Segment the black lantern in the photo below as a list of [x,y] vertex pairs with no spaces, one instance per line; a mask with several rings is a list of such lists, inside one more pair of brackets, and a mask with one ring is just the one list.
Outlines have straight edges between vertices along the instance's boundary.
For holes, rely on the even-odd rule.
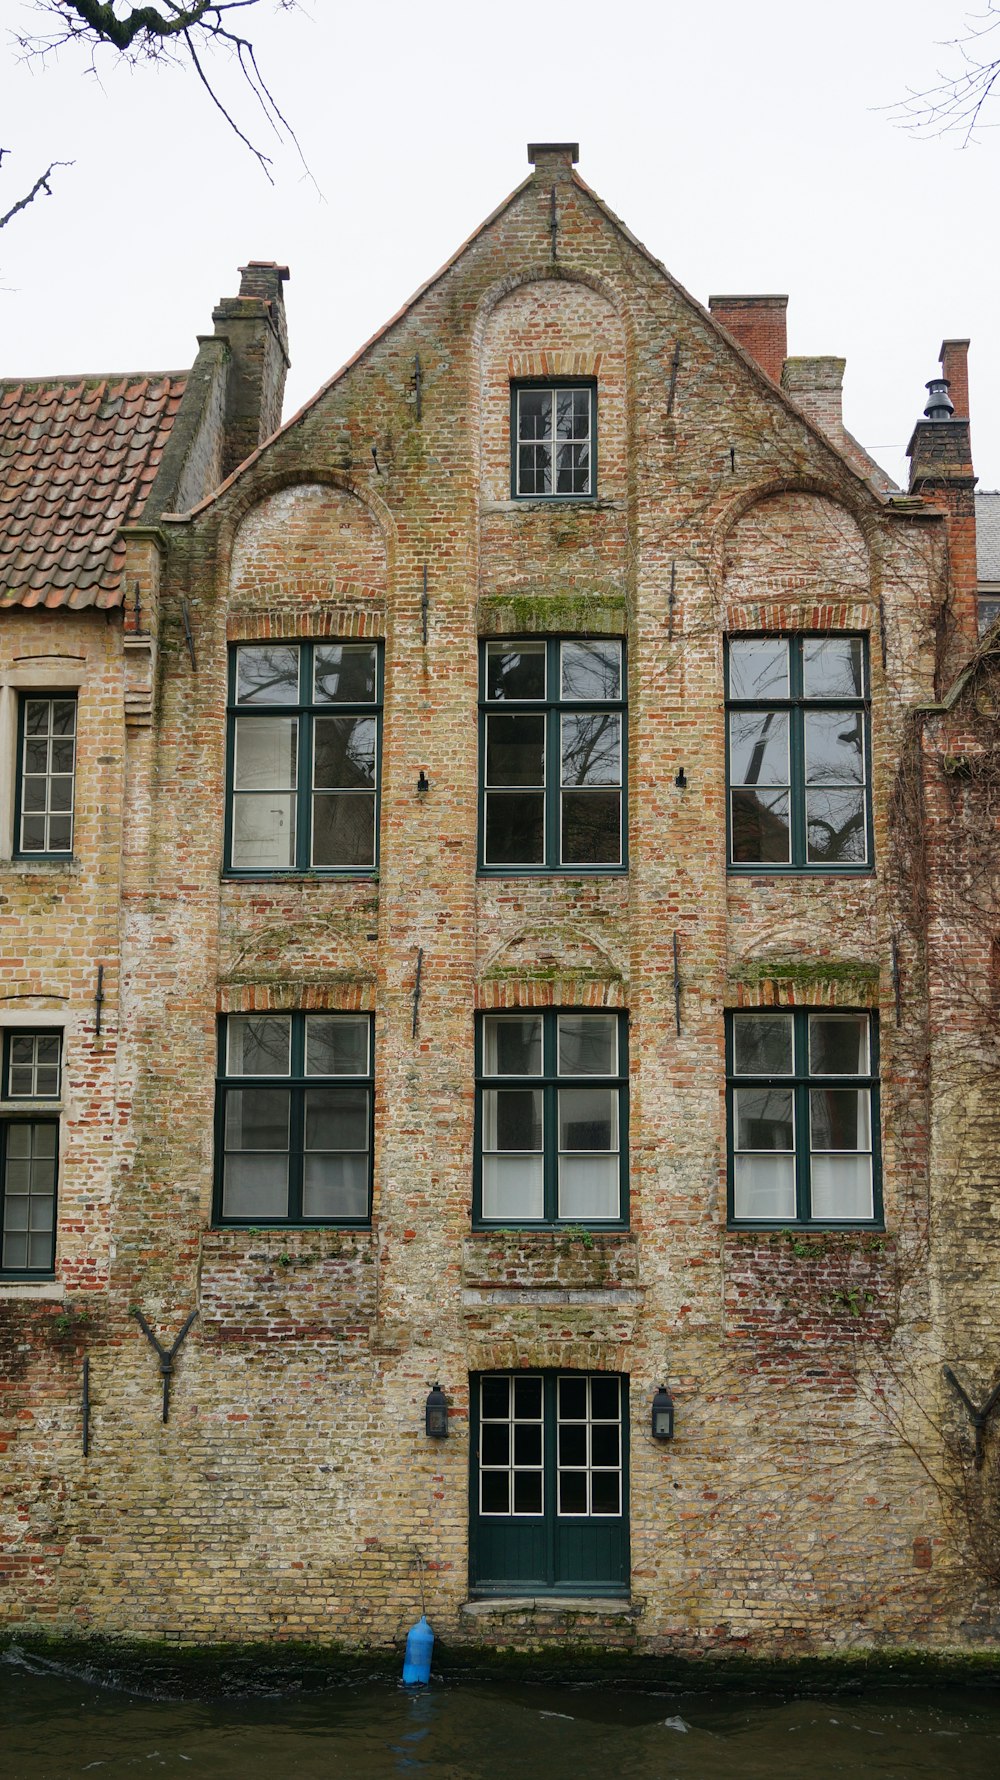
[[651,1432],[654,1439],[663,1441],[672,1439],[674,1431],[674,1405],[672,1397],[665,1385],[661,1385],[655,1393],[652,1403],[651,1422]]
[[425,1430],[428,1438],[441,1439],[448,1437],[448,1411],[446,1397],[438,1382],[435,1382],[426,1399],[425,1412]]

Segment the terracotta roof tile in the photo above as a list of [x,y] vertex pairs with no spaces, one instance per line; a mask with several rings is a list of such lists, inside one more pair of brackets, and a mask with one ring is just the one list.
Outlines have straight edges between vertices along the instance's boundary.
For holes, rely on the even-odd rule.
[[117,529],[138,517],[151,488],[186,386],[186,374],[168,373],[129,376],[56,378],[0,383],[0,609],[15,605],[115,606],[121,603],[124,547]]

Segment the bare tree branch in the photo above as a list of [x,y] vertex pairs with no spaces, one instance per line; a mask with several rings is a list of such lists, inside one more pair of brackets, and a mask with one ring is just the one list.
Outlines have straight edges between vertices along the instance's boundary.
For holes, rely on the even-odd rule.
[[[52,196],[49,178],[57,167],[72,166],[73,162],[53,161],[38,178],[28,192],[24,195],[4,214],[0,216],[0,230],[4,227],[21,211],[31,204],[40,193]],[[0,149],[0,161],[8,151]]]
[[1000,81],[1000,41],[994,40],[991,47],[999,53],[987,57],[978,46],[1000,28],[1000,9],[994,0],[988,0],[985,12],[967,15],[967,30],[963,36],[948,41],[943,47],[957,54],[963,64],[950,74],[942,72],[938,81],[925,89],[910,90],[907,97],[888,108],[895,122],[914,133],[925,135],[959,134],[962,148],[971,142],[978,127],[993,127],[983,122],[983,115]]

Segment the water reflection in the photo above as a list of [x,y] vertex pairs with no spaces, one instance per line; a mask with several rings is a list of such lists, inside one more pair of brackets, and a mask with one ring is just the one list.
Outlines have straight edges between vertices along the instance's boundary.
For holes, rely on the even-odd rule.
[[295,1697],[182,1700],[140,1698],[8,1655],[0,1665],[3,1780],[112,1780],[141,1773],[232,1780],[395,1780],[399,1775],[449,1780],[605,1780],[772,1780],[776,1773],[818,1780],[873,1775],[994,1780],[1000,1769],[1000,1705],[991,1693],[918,1690],[854,1699],[736,1699],[732,1696],[629,1691],[617,1685],[576,1689],[504,1685],[439,1685],[415,1694],[389,1684],[368,1684]]

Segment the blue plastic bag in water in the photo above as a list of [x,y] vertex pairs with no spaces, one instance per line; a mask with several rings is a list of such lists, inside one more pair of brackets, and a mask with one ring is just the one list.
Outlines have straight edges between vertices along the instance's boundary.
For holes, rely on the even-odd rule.
[[420,1619],[410,1630],[407,1637],[402,1679],[405,1685],[425,1684],[429,1682],[434,1638],[433,1631],[423,1614]]

